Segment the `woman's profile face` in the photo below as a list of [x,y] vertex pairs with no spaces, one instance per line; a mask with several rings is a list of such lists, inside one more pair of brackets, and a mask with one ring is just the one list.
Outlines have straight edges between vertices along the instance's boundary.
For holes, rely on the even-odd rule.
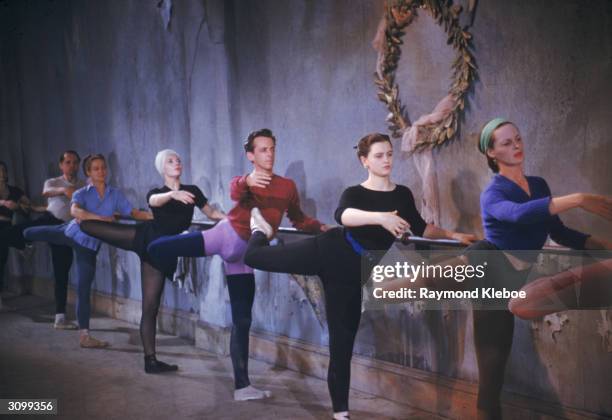
[[169,177],[174,178],[180,177],[182,170],[182,163],[180,157],[174,154],[170,154],[165,157],[163,171],[164,175]]
[[521,135],[514,124],[505,124],[494,131],[492,136],[493,142],[493,147],[487,150],[488,157],[495,158],[499,166],[514,166],[522,164],[524,160],[524,146]]
[[8,178],[8,174],[7,169],[4,165],[0,164],[0,182],[7,182]]
[[382,177],[389,176],[391,172],[393,164],[393,149],[391,144],[387,140],[382,142],[377,142],[371,145],[367,157],[362,157],[361,160],[364,166],[372,174]]

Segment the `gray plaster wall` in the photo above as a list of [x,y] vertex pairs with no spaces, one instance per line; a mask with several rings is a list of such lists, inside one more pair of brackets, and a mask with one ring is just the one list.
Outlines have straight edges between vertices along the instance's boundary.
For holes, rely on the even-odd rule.
[[[162,182],[152,163],[157,150],[168,147],[178,150],[186,162],[183,180],[197,184],[217,207],[231,209],[227,185],[232,176],[250,170],[241,148],[242,139],[254,128],[271,127],[278,137],[276,172],[296,180],[306,212],[329,224],[341,190],[362,180],[365,175],[351,148],[364,133],[385,130],[386,109],[377,101],[372,79],[377,55],[371,45],[382,11],[383,1],[211,1],[38,1],[1,1],[0,6],[0,158],[8,162],[11,179],[36,199],[45,178],[56,175],[56,155],[70,147],[82,153],[101,152],[109,157],[111,183],[120,186],[134,204],[145,208],[145,192]],[[482,124],[494,116],[504,115],[517,123],[526,141],[527,173],[546,177],[555,195],[587,190],[612,196],[612,178],[608,160],[612,150],[612,114],[608,102],[612,92],[612,3],[606,0],[545,2],[488,0],[479,2],[472,30],[479,73],[458,139],[434,153],[440,190],[442,227],[481,233],[478,197],[491,175],[472,138]],[[506,385],[514,392],[594,412],[612,414],[609,372],[612,367],[611,337],[604,326],[612,323],[611,311],[568,313],[570,321],[554,339],[547,324],[518,321]],[[477,376],[469,313],[453,311],[414,313],[399,309],[364,313],[355,353],[474,382]],[[425,12],[407,30],[398,76],[402,99],[412,120],[431,110],[446,92],[452,57],[443,33]],[[301,288],[288,276],[258,273],[253,327],[319,344],[327,343],[327,333]],[[202,320],[225,327],[231,323],[221,261],[216,257],[198,260],[192,290],[167,283],[163,304],[197,313]],[[133,254],[102,247],[95,288],[105,292],[140,300],[138,257]],[[394,180],[408,185],[419,198],[422,184],[410,156],[400,152],[397,141]],[[575,209],[562,217],[569,226],[611,237],[612,225]],[[39,245],[32,266],[13,256],[11,271],[49,276],[50,264],[45,246]]]

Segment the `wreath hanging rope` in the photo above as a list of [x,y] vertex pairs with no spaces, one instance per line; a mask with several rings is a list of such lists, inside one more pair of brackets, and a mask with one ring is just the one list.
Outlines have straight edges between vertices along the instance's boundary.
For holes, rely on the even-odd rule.
[[[412,131],[407,149],[411,152],[418,152],[438,146],[451,139],[457,132],[461,114],[465,107],[467,93],[476,77],[477,69],[474,57],[470,49],[471,34],[459,25],[459,17],[462,11],[462,5],[452,5],[451,0],[388,0],[385,6],[384,18],[374,43],[379,52],[377,70],[374,76],[374,81],[378,88],[378,97],[388,108],[387,122],[393,137],[400,137],[408,130]],[[399,98],[399,87],[395,81],[395,74],[401,54],[402,37],[405,33],[404,29],[417,17],[418,9],[427,9],[438,25],[443,26],[448,37],[447,44],[451,44],[457,55],[452,65],[452,81],[448,94],[436,107],[432,113],[418,119],[412,127],[405,114],[405,107]]]

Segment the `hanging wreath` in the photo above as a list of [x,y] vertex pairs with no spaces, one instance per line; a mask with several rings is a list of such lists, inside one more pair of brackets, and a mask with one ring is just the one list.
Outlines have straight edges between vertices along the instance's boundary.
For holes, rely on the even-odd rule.
[[[379,52],[377,68],[374,81],[378,88],[378,98],[386,105],[389,112],[387,119],[392,136],[398,137],[410,130],[410,138],[404,148],[412,152],[418,152],[438,146],[451,139],[457,132],[460,116],[465,107],[468,92],[477,75],[477,67],[470,49],[471,34],[458,23],[462,9],[462,5],[452,5],[451,0],[388,0],[385,6],[385,11],[377,37],[374,41],[375,47]],[[399,97],[399,88],[395,80],[395,73],[400,59],[404,30],[416,18],[419,9],[427,10],[439,26],[443,27],[448,37],[447,44],[451,44],[457,55],[452,65],[452,81],[448,94],[436,107],[432,113],[418,119],[412,127],[405,115],[405,108]]]

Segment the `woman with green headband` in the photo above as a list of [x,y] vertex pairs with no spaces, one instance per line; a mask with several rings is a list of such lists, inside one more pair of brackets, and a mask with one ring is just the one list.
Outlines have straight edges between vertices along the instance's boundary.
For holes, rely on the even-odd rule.
[[547,184],[543,178],[525,175],[523,166],[524,160],[524,144],[518,128],[511,122],[502,118],[495,118],[485,125],[480,136],[479,149],[486,157],[489,166],[496,174],[481,196],[481,210],[486,240],[492,243],[500,249],[515,250],[536,250],[541,249],[548,235],[558,243],[576,249],[612,249],[612,242],[579,233],[566,227],[559,218],[559,214],[574,208],[580,208],[612,221],[612,197],[594,194],[576,193],[563,196],[553,197]]
[[[480,285],[497,289],[519,290],[525,283],[531,266],[537,256],[537,252],[515,252],[519,250],[541,250],[548,236],[558,243],[576,249],[612,249],[612,242],[575,231],[565,226],[557,215],[572,208],[579,207],[612,221],[612,199],[606,196],[578,193],[553,198],[544,178],[524,175],[524,145],[518,128],[507,119],[497,118],[484,125],[479,140],[479,150],[486,156],[489,167],[496,174],[481,195],[480,203],[485,235],[485,239],[469,246],[461,256],[437,263],[442,266],[470,264],[476,266],[487,263],[486,276]],[[544,294],[552,295],[560,284],[566,285],[571,281],[584,281],[586,276],[597,278],[609,275],[611,263],[607,262],[584,268],[577,277],[573,272],[541,279],[527,286],[523,290],[530,288],[528,296],[533,295],[535,300],[526,306],[527,299],[499,300],[478,300],[474,302],[473,318],[475,347],[479,372],[478,419],[501,419],[501,408],[500,399],[506,363],[511,349],[514,325],[514,313],[526,318],[542,312],[532,307],[543,299]],[[422,287],[441,290],[462,290],[476,285],[452,281],[434,276],[387,281],[381,288],[385,291],[397,291],[406,288],[417,290]],[[605,299],[597,295],[590,301],[599,302]],[[581,305],[585,300],[586,296],[581,296]]]
[[[612,198],[594,194],[576,193],[563,196],[553,196],[545,180],[539,177],[525,175],[523,166],[525,157],[523,139],[516,125],[504,118],[495,118],[485,125],[480,134],[479,149],[486,157],[489,167],[496,174],[481,195],[480,203],[485,236],[485,240],[471,246],[469,250],[541,250],[549,236],[557,243],[575,249],[612,249],[612,242],[573,230],[564,225],[558,215],[573,208],[580,208],[612,221]],[[473,313],[475,346],[479,371],[478,419],[501,419],[500,393],[502,389],[505,367],[510,352],[514,327],[514,316],[509,310],[484,310],[474,309]],[[520,259],[506,254],[504,263],[491,268],[496,270],[497,275],[514,282],[513,288],[520,288],[526,279],[530,264],[534,262],[537,253],[522,254]],[[494,273],[488,270],[487,281],[496,281]]]

